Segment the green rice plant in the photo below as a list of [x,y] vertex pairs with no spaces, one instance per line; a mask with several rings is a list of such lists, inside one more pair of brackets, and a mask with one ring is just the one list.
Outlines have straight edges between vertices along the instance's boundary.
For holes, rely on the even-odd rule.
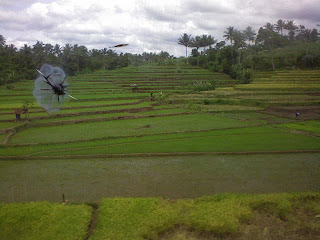
[[210,105],[202,106],[201,111],[204,112],[213,112],[211,113],[220,112],[232,112],[249,111],[255,111],[264,109],[261,107],[252,106],[234,105],[216,104],[214,105]]
[[291,129],[299,130],[307,132],[316,133],[320,133],[320,121],[315,121],[309,120],[307,121],[301,121],[293,123],[280,124],[277,126]]
[[178,222],[179,212],[175,210],[174,205],[167,201],[157,198],[116,198],[112,199],[103,199],[100,204],[99,209],[98,223],[94,232],[90,240],[110,239],[117,240],[130,239],[134,240],[145,239],[155,239],[159,233],[163,232],[173,227]]
[[157,144],[161,141],[166,141],[170,142],[181,139],[181,140],[188,139],[202,139],[205,143],[207,138],[218,137],[222,138],[229,135],[252,135],[281,133],[285,133],[285,130],[265,127],[252,127],[248,128],[222,129],[219,130],[190,132],[165,134],[156,134],[148,136],[149,135],[138,137],[110,138],[96,140],[94,141],[90,140],[86,141],[59,143],[29,145],[25,146],[7,146],[0,149],[0,156],[15,156],[35,153],[52,155],[51,151],[58,155],[66,154],[73,149],[77,150],[77,154],[89,154],[95,152],[97,153],[102,151],[106,153],[106,149],[102,150],[99,148],[104,148],[108,145],[116,146],[120,145],[127,146],[123,149],[123,153],[128,151],[127,147],[136,143],[138,144],[142,142],[143,146],[145,142],[152,142]]
[[229,234],[233,234],[237,233],[242,223],[248,221],[251,217],[252,214],[250,206],[239,201],[236,197],[232,197],[219,200],[220,201],[215,201],[215,198],[206,198],[195,199],[193,203],[188,210],[188,214],[186,215],[184,220],[184,224],[200,232],[204,231],[207,232],[211,232],[218,235]]
[[[298,218],[294,217],[294,211],[297,207],[298,201],[300,204],[301,212],[308,212],[309,206],[319,204],[319,201],[314,198],[317,193],[301,193],[293,194],[281,193],[279,194],[265,194],[261,195],[257,194],[217,194],[212,196],[193,199],[194,200],[181,199],[174,202],[170,202],[157,198],[125,198],[103,199],[99,209],[98,224],[96,229],[90,240],[99,239],[159,239],[165,231],[170,231],[180,226],[185,226],[188,233],[201,233],[212,238],[220,238],[237,236],[237,234],[246,238],[248,232],[245,230],[253,224],[249,222],[256,211],[261,214],[256,216],[262,220],[255,223],[254,227],[265,229],[263,220],[268,218],[263,216],[264,213],[269,216],[275,216],[271,219],[285,221],[287,225],[294,229],[301,228]],[[314,199],[305,202],[296,199],[302,197]],[[320,225],[315,223],[311,226],[315,228]],[[314,231],[312,236],[319,231]]]
[[28,203],[16,203],[6,204],[0,203],[0,239],[30,240],[45,239],[52,240],[56,239],[79,240],[83,239],[87,234],[88,228],[92,213],[92,208],[85,205],[67,205],[44,202],[32,202]]
[[1,134],[0,132],[0,144],[3,143],[6,137],[6,134]]
[[[109,144],[102,145],[94,147],[89,147],[70,149],[65,149],[61,151],[55,150],[56,151],[40,152],[36,155],[72,155],[109,154],[153,153],[168,153],[191,152],[250,152],[273,151],[317,150],[320,149],[319,143],[317,138],[310,136],[287,133],[281,131],[270,133],[262,133],[265,128],[261,128],[260,133],[254,134],[231,134],[235,131],[222,130],[216,135],[211,133],[211,137],[207,132],[205,137],[198,132],[190,133],[185,135],[177,134],[157,135],[134,138],[125,138],[117,140],[109,140]],[[0,154],[11,154],[12,149],[3,149]],[[14,154],[17,154],[18,148]]]
[[3,129],[5,129],[13,127],[20,124],[21,123],[15,122],[0,122],[0,130]]
[[290,91],[299,89],[302,91],[320,91],[320,84],[258,84],[252,83],[254,84],[238,85],[234,87],[237,90],[249,90],[253,91],[272,90],[285,90]]
[[[197,131],[207,129],[218,129],[236,127],[250,126],[254,125],[253,123],[226,118],[221,117],[208,114],[187,114],[189,115],[184,115],[149,118],[133,119],[122,121],[109,121],[105,122],[83,123],[72,125],[67,125],[44,127],[30,128],[16,134],[12,139],[12,143],[24,144],[29,143],[44,143],[64,141],[85,140],[107,137],[126,136],[137,136],[147,134],[164,133],[182,131]],[[147,129],[146,125],[152,126]]]
[[186,109],[178,108],[163,109],[159,108],[159,110],[149,111],[144,111],[135,113],[123,112],[112,113],[100,114],[80,115],[81,116],[60,117],[50,118],[48,119],[32,120],[32,123],[48,123],[57,124],[62,121],[68,120],[72,122],[74,122],[80,120],[88,121],[92,122],[97,120],[98,122],[102,118],[120,117],[131,116],[146,116],[150,115],[155,116],[159,116],[167,114],[173,114],[186,113],[187,111]]

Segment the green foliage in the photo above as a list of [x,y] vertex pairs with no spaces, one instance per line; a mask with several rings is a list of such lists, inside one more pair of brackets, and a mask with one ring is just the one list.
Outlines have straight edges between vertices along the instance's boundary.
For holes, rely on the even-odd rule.
[[100,204],[99,211],[98,223],[93,235],[89,240],[102,239],[120,239],[118,240],[127,239],[152,239],[156,238],[158,234],[167,230],[173,228],[179,217],[179,212],[174,207],[174,206],[167,201],[156,198],[117,198],[113,199],[103,199]]
[[289,198],[287,197],[290,195],[284,194],[279,195],[277,194],[263,194],[261,195],[255,195],[253,198],[249,199],[249,204],[253,209],[258,211],[263,212],[266,214],[270,213],[274,214],[283,220],[286,220],[292,209],[292,204]]
[[210,104],[210,100],[206,98],[204,99],[203,100],[204,105],[209,105]]
[[215,80],[211,80],[209,81],[196,81],[192,83],[193,87],[192,87],[194,91],[200,91],[215,90],[217,83],[217,81]]
[[235,65],[232,65],[230,74],[232,78],[239,80],[240,83],[243,84],[247,84],[252,82],[252,70],[250,69],[245,69],[239,64]]
[[33,103],[33,101],[27,100],[23,103],[22,108],[23,109],[30,109],[28,108],[32,107]]
[[66,205],[44,202],[32,202],[30,203],[20,203],[4,204],[0,203],[0,239],[30,240],[45,239],[52,240],[56,239],[77,240],[83,239],[86,235],[91,216],[92,208],[84,205]]
[[[80,73],[85,73],[100,69],[104,69],[113,70],[131,65],[137,66],[148,63],[155,62],[173,64],[168,62],[174,58],[168,53],[163,51],[158,54],[152,53],[133,54],[125,53],[117,54],[116,52],[110,49],[103,49],[99,50],[95,49],[89,50],[84,46],[66,44],[65,46],[46,44],[38,40],[32,47],[25,45],[19,50],[13,45],[6,45],[4,41],[1,40],[0,51],[0,85],[15,82],[26,79],[34,79],[37,75],[35,69],[39,68],[45,63],[62,67],[67,74],[68,75],[76,75]],[[0,35],[2,40],[4,38]]]
[[[191,200],[180,200],[172,202],[156,198],[125,198],[103,199],[99,209],[98,224],[93,236],[89,240],[102,239],[158,239],[161,234],[177,226],[185,226],[195,232],[206,234],[212,234],[212,237],[223,237],[235,235],[244,230],[244,226],[248,226],[254,212],[258,212],[270,216],[274,216],[275,220],[282,220],[295,225],[298,221],[292,216],[293,208],[301,207],[304,212],[311,211],[314,215],[319,211],[309,206],[316,206],[319,202],[319,193],[282,194],[242,195],[240,194],[218,194],[208,197],[204,197]],[[302,201],[302,198],[308,198],[309,196],[313,200]],[[262,223],[258,223],[257,227],[266,228]]]
[[8,90],[10,90],[14,89],[14,86],[11,84],[7,84],[6,86]]
[[214,198],[204,198],[196,199],[191,206],[185,219],[185,224],[190,227],[191,227],[200,232],[204,231],[214,233],[218,235],[229,234],[233,234],[237,233],[240,227],[241,223],[248,221],[251,217],[251,210],[249,206],[242,203],[235,197],[227,198],[216,201],[214,196]]
[[245,84],[251,83],[252,81],[252,76],[253,74],[251,69],[242,69],[241,73],[240,71],[240,75],[239,77],[240,83]]
[[[131,119],[124,121],[114,121],[72,124],[58,126],[36,127],[27,129],[16,135],[12,139],[12,143],[22,143],[53,142],[79,140],[98,139],[96,138],[110,137],[129,136],[170,132],[177,131],[193,131],[213,128],[217,129],[222,128],[240,126],[249,126],[253,124],[231,119],[219,117],[208,114],[189,114],[191,115],[166,116],[151,118]],[[140,127],[150,124],[154,127],[146,129]],[[61,132],[65,133],[61,139]],[[88,128],[91,131],[88,133]]]
[[[257,36],[254,30],[249,26],[244,31],[240,31],[231,26],[228,27],[224,36],[231,44],[231,46],[226,46],[223,44],[218,43],[215,48],[211,48],[205,51],[200,55],[198,51],[200,44],[193,44],[192,56],[189,59],[190,64],[199,66],[210,69],[217,72],[223,72],[228,74],[235,79],[239,79],[241,83],[251,83],[251,74],[249,69],[254,70],[259,69],[270,70],[290,68],[318,68],[320,63],[320,51],[319,34],[317,29],[307,29],[301,24],[299,29],[292,20],[286,22],[279,20],[275,29],[273,24],[269,23],[259,29]],[[283,35],[282,29],[288,29],[288,35]]]
[[320,122],[318,121],[300,121],[302,122],[289,123],[283,124],[279,124],[278,126],[286,128],[298,130],[314,133],[320,133]]

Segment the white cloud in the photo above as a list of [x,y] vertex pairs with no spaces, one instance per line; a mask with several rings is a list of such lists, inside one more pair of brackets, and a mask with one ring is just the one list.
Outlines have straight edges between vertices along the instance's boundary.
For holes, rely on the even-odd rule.
[[136,53],[142,53],[142,51],[167,51],[178,56],[184,55],[185,49],[177,44],[177,38],[185,32],[193,35],[210,34],[219,40],[223,40],[223,31],[229,26],[233,26],[239,29],[243,29],[248,26],[253,26],[256,30],[267,22],[274,22],[278,19],[294,19],[299,24],[303,24],[312,29],[320,20],[319,16],[320,8],[319,0],[304,0],[296,1],[282,0],[231,0],[227,1],[215,0],[167,0],[155,1],[123,0],[96,0],[92,1],[82,0],[18,0],[12,1],[0,0],[0,34],[6,38],[8,43],[12,43],[21,46],[25,43],[32,45],[38,40],[50,43],[63,45],[67,43],[85,45],[89,48],[101,48],[120,43],[130,43],[129,47],[118,50]]

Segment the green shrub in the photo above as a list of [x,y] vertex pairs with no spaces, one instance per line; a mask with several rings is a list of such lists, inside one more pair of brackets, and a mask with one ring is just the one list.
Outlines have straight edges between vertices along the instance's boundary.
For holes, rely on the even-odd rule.
[[247,69],[243,68],[240,64],[235,64],[237,65],[232,65],[230,75],[233,78],[239,80],[240,83],[243,84],[247,84],[252,82],[252,76],[253,74],[251,69]]
[[11,90],[15,88],[14,87],[12,84],[8,84],[6,85],[7,89]]
[[86,236],[88,227],[92,214],[92,208],[85,205],[67,205],[44,202],[32,202],[30,203],[22,203],[0,204],[0,239],[30,240],[45,239],[51,240],[58,239],[77,240],[82,239]]
[[213,80],[209,80],[211,81],[197,81],[193,82],[193,90],[196,91],[202,91],[215,90],[217,83],[217,81]]
[[204,99],[203,100],[204,105],[209,105],[210,103],[209,99],[206,98]]
[[252,81],[252,70],[248,69],[243,69],[240,76],[240,83],[245,84],[251,83]]
[[253,197],[255,198],[250,199],[250,206],[255,210],[268,213],[269,212],[275,214],[281,219],[283,220],[287,219],[288,216],[291,211],[292,207],[292,203],[290,201],[287,194],[260,194],[262,195],[257,195]]

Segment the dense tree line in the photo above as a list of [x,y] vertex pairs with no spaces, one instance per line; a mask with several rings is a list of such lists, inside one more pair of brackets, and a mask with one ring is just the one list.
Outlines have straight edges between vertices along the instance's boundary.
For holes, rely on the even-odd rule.
[[[203,35],[194,37],[190,34],[185,33],[177,40],[179,44],[192,49],[190,56],[188,58],[189,63],[218,71],[224,72],[245,83],[250,82],[253,69],[267,70],[271,70],[287,68],[320,68],[320,50],[319,33],[316,28],[308,29],[302,25],[297,26],[293,20],[284,21],[280,19],[275,24],[267,23],[256,32],[253,28],[249,26],[242,31],[230,26],[224,32],[225,41],[218,42],[210,35]],[[188,56],[186,51],[186,57]]]
[[118,54],[114,51],[106,48],[99,50],[95,49],[89,50],[84,46],[66,44],[65,46],[45,44],[43,42],[37,41],[35,45],[31,46],[25,45],[19,49],[18,49],[12,44],[7,45],[4,37],[0,34],[0,84],[10,83],[24,79],[34,79],[38,73],[34,70],[39,68],[45,63],[62,67],[68,75],[74,75],[80,73],[92,71],[99,69],[107,69],[111,70],[132,65],[137,66],[146,63],[159,62],[174,58],[168,53],[163,51],[158,54],[152,53],[133,54],[125,53]]

